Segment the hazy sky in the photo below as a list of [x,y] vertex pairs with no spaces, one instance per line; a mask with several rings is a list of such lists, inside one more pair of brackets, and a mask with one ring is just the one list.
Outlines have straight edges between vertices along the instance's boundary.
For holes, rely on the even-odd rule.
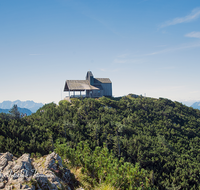
[[188,104],[195,101],[200,101],[200,0],[194,0],[0,0],[0,102],[7,100],[31,100],[44,103],[53,102],[58,102],[68,94],[63,92],[65,80],[84,79],[88,70],[93,72],[94,77],[100,78],[109,77],[113,84],[113,96],[119,96],[126,95],[130,93],[146,95],[148,97],[162,97],[184,102]]

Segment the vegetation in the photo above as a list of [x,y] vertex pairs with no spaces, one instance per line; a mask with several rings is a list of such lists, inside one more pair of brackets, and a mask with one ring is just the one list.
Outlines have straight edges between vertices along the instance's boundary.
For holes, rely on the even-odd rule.
[[[104,145],[104,148],[96,147],[94,151],[91,150],[88,143],[84,143],[80,142],[75,148],[71,148],[66,145],[68,144],[58,144],[56,150],[59,155],[63,155],[66,158],[70,160],[70,165],[75,166],[81,168],[81,173],[87,176],[81,181],[86,181],[90,183],[92,188],[102,183],[111,185],[117,189],[149,189],[150,184],[147,178],[147,172],[143,169],[140,170],[139,164],[134,165],[128,162],[124,162],[124,159],[122,158],[119,160],[115,157],[113,153],[109,153],[108,149]],[[89,189],[88,187],[87,185],[87,189]]]
[[[69,159],[71,165],[82,168],[82,173],[89,176],[93,181],[94,185],[101,182],[106,184],[107,183],[114,187],[123,189],[139,187],[138,184],[130,185],[130,181],[128,177],[137,177],[128,173],[138,170],[140,188],[143,183],[147,189],[149,184],[153,187],[160,189],[198,189],[200,186],[200,179],[199,175],[200,167],[200,111],[183,105],[178,102],[173,102],[167,99],[161,98],[157,99],[141,97],[143,96],[136,97],[129,95],[124,97],[112,99],[104,97],[97,99],[72,99],[72,103],[63,100],[59,102],[59,106],[53,103],[45,105],[34,114],[20,119],[12,118],[7,114],[0,114],[0,152],[10,151],[17,156],[25,152],[33,153],[36,155],[43,155],[55,150],[63,156]],[[109,164],[110,170],[102,165],[110,156],[112,159]],[[112,172],[112,178],[116,180],[118,184],[116,184],[109,179]],[[122,176],[126,179],[126,183],[120,182]],[[103,163],[99,163],[100,158],[104,159]],[[80,155],[84,155],[84,160],[82,160]],[[125,170],[130,166],[130,171]],[[121,167],[124,175],[121,174]]]

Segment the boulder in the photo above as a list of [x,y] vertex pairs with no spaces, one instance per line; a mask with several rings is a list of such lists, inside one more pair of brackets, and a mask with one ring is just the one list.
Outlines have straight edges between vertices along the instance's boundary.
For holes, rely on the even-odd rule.
[[49,190],[56,190],[64,188],[68,190],[73,190],[73,183],[71,179],[71,172],[67,168],[63,168],[62,161],[60,156],[54,152],[50,154],[39,159],[31,159],[29,154],[24,154],[20,157],[18,159],[8,152],[6,153],[0,153],[0,189],[24,189],[33,190],[37,189],[40,190],[44,189]]

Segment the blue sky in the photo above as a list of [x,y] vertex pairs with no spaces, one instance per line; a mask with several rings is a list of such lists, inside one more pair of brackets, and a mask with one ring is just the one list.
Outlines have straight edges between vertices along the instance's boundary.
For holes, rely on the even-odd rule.
[[162,97],[183,102],[189,105],[193,102],[200,101],[200,20],[200,0],[27,0],[0,0],[0,64],[1,68],[0,79],[0,102],[7,100],[31,100],[44,103],[53,102],[58,102],[68,94],[63,92],[65,80],[84,79],[88,70],[92,71],[94,76],[99,78],[108,77],[113,81],[113,96],[122,96],[131,93],[144,95],[156,98]]

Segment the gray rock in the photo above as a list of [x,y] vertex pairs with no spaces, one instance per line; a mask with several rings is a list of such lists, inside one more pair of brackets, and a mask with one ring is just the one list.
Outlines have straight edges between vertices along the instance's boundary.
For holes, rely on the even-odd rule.
[[[62,188],[62,184],[67,184],[64,189],[71,190],[69,186],[73,187],[73,184],[71,180],[71,173],[69,169],[63,168],[62,161],[60,156],[54,152],[48,155],[34,161],[31,160],[29,154],[24,154],[18,159],[8,152],[3,154],[0,153],[0,189],[6,189],[11,190],[12,188],[19,189],[24,189],[33,190],[37,189],[40,190],[44,189],[51,190],[57,190]],[[30,182],[31,180],[35,180],[36,184],[32,185],[31,187],[27,185],[21,185],[26,182]],[[57,177],[61,175],[61,178]]]
[[28,189],[30,187],[27,185],[22,185],[22,189]]
[[48,180],[46,176],[47,175],[41,174],[35,174],[33,178],[36,180],[38,180],[36,181],[40,184],[40,188],[44,189],[46,189],[44,188],[49,189]]
[[16,162],[17,164],[12,168],[13,172],[18,173],[19,173],[28,177],[32,175],[33,174],[32,167],[31,163],[30,154],[23,154],[21,157],[16,160]]
[[65,182],[68,183],[70,183],[71,179],[71,174],[70,170],[66,169],[65,170],[64,177],[63,177]]
[[62,160],[60,156],[54,152],[53,152],[46,157],[45,166],[46,167],[50,169],[51,169],[51,168],[56,170],[58,165],[58,167],[63,167],[62,162]]
[[0,158],[1,160],[1,158],[5,158],[9,161],[12,161],[13,157],[13,155],[11,153],[7,152],[3,154],[2,155]]
[[16,188],[17,189],[22,189],[22,185],[23,184],[19,183],[15,186]]
[[4,168],[3,172],[5,173],[9,173],[9,171],[13,168],[16,163],[12,161],[8,161],[8,163],[6,167]]
[[11,186],[7,186],[6,189],[7,190],[12,190],[13,188],[12,184]]
[[4,181],[4,177],[3,173],[0,173],[0,182],[3,182]]
[[0,171],[2,171],[6,166],[8,162],[9,161],[5,158],[1,158],[0,161]]
[[27,189],[28,190],[35,190],[35,186],[32,185],[32,187]]
[[0,189],[3,189],[5,185],[2,181],[0,184]]
[[14,173],[13,177],[12,175],[13,180],[20,178],[18,177],[20,176],[16,173]]
[[11,161],[13,157],[13,155],[8,152],[7,152],[3,154],[2,154],[0,158],[0,171],[4,171],[3,170],[7,165],[9,160],[10,161]]

